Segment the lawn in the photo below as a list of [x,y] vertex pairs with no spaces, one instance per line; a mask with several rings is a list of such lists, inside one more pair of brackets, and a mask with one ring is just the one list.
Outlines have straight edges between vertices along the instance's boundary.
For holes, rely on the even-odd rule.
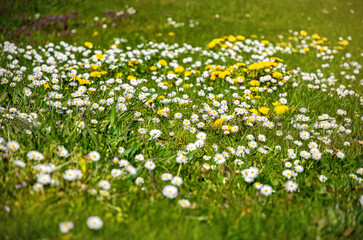
[[86,0],[22,1],[2,1],[0,9],[0,114],[0,233],[1,239],[363,239],[363,155],[362,114],[363,2],[356,0],[274,0],[237,1],[173,0],[94,1]]

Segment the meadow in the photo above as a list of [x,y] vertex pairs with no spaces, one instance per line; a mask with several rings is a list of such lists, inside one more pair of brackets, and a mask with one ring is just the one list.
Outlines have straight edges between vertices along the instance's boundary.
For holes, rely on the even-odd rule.
[[363,193],[362,114],[363,2],[356,0],[270,0],[242,1],[168,0],[101,1],[79,0],[45,0],[9,1],[3,0],[0,9],[0,164],[0,239],[363,239]]

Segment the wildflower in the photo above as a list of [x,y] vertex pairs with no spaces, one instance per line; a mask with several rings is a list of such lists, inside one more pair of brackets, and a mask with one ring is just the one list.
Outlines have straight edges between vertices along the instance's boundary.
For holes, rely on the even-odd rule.
[[289,179],[293,176],[293,171],[289,170],[284,170],[282,174],[284,176]]
[[222,155],[224,154],[216,154],[214,158],[214,161],[218,164],[223,164],[226,160],[224,156]]
[[322,155],[319,151],[316,152],[311,154],[312,158],[315,160],[320,160]]
[[249,147],[253,149],[257,147],[257,143],[254,141],[250,141],[248,144]]
[[247,139],[250,140],[254,140],[254,136],[250,134],[248,136],[247,134]]
[[111,176],[113,177],[117,177],[121,176],[123,172],[122,171],[121,169],[112,169],[111,172]]
[[176,160],[177,163],[185,163],[183,164],[187,163],[188,159],[184,154],[182,154],[178,153]]
[[122,154],[124,153],[125,149],[124,147],[119,147],[118,150],[119,153]]
[[69,231],[73,229],[74,226],[73,223],[74,222],[68,221],[64,222],[61,222],[59,226],[60,227],[60,231],[64,234],[69,232]]
[[256,189],[259,189],[257,190],[262,189],[260,188],[264,185],[258,182],[257,181],[254,185]]
[[162,192],[164,196],[169,197],[167,198],[172,198],[172,199],[177,197],[178,195],[178,191],[176,187],[171,185],[166,185],[163,190]]
[[27,156],[29,159],[39,161],[44,159],[43,153],[42,155],[40,152],[36,151],[31,151],[27,153]]
[[294,165],[299,165],[300,164],[300,160],[295,160],[294,163]]
[[144,183],[144,179],[142,177],[138,177],[135,181],[136,184],[138,185]]
[[119,165],[123,167],[125,167],[129,165],[129,162],[127,160],[123,159],[121,161],[120,159]]
[[189,208],[190,206],[190,202],[186,199],[182,199],[178,201],[178,204],[183,208]]
[[88,192],[92,195],[96,195],[97,194],[97,190],[95,189],[89,189]]
[[85,123],[82,121],[80,121],[76,123],[77,128],[80,129],[84,129],[85,127]]
[[280,106],[275,106],[274,111],[279,115],[281,115],[287,112],[289,109],[286,105],[278,105]]
[[318,144],[314,142],[310,142],[308,146],[310,149],[313,148],[317,148],[318,146]]
[[345,155],[343,152],[339,151],[336,153],[337,158],[342,159],[344,159]]
[[90,229],[94,230],[98,230],[98,229],[102,228],[103,224],[102,220],[97,216],[92,216],[87,219],[87,225]]
[[202,140],[206,140],[206,134],[204,132],[200,132],[196,135],[197,139]]
[[231,131],[231,132],[235,133],[238,132],[239,128],[238,126],[232,126]]
[[264,135],[260,134],[259,136],[258,134],[258,140],[262,142],[265,142],[266,141],[266,137]]
[[59,157],[67,158],[69,156],[69,152],[62,146],[58,147],[58,153]]
[[197,149],[197,146],[193,143],[191,143],[186,146],[186,150],[189,152],[193,151]]
[[109,192],[106,190],[103,189],[99,190],[100,195],[105,197],[108,196],[109,196]]
[[310,137],[310,133],[306,131],[301,131],[300,133],[300,137],[304,140],[308,140]]
[[291,162],[285,162],[285,167],[289,167],[288,168],[292,167],[292,166]]
[[211,167],[210,164],[206,163],[204,165],[203,163],[203,168],[207,169],[208,171]]
[[161,175],[161,179],[164,181],[172,180],[173,176],[171,175],[173,174],[165,173]]
[[258,109],[258,111],[265,115],[267,115],[270,109],[266,107],[262,107]]
[[18,150],[20,146],[18,142],[14,141],[9,141],[7,144],[7,148],[12,151],[14,151]]
[[294,168],[295,171],[299,173],[300,173],[304,171],[304,168],[302,166],[298,165],[297,164]]
[[272,189],[273,188],[267,185],[263,185],[260,189],[260,193],[266,196],[268,196],[274,192],[274,190]]
[[298,184],[292,181],[289,181],[285,183],[285,189],[289,192],[295,192],[297,190],[298,186]]
[[58,179],[51,179],[51,185],[54,186],[59,186],[60,183]]
[[136,168],[130,165],[126,165],[125,168],[126,172],[132,175],[135,175],[136,173]]
[[135,156],[135,160],[138,161],[143,161],[144,160],[144,156],[141,154],[139,154]]
[[281,104],[286,104],[287,102],[286,98],[280,98],[279,101]]
[[49,174],[42,174],[40,175],[39,175],[37,180],[38,182],[39,183],[45,185],[51,183],[51,178]]
[[218,149],[218,145],[214,143],[213,142],[212,148],[213,146],[214,151],[217,151]]
[[157,139],[161,136],[162,132],[160,130],[154,129],[149,132],[150,136],[150,139]]
[[183,181],[181,177],[176,176],[172,178],[171,183],[174,185],[179,186],[183,184]]
[[100,159],[100,154],[96,151],[91,151],[88,155],[91,160],[94,161],[99,161]]
[[94,45],[90,42],[85,42],[85,44],[84,45],[89,48],[92,48],[93,46]]
[[138,129],[138,132],[141,134],[145,134],[146,132],[147,131],[143,128],[139,128],[141,129]]
[[204,140],[198,140],[194,143],[197,148],[199,148],[203,147],[205,143]]
[[225,119],[218,119],[214,122],[214,126],[218,126],[222,125],[222,124],[224,120]]
[[98,184],[98,186],[104,189],[105,190],[109,190],[111,188],[111,184],[106,180],[101,180]]
[[104,59],[104,55],[102,54],[96,54],[96,58],[99,60],[103,60]]
[[146,169],[150,171],[154,170],[156,166],[154,162],[150,160],[146,161],[144,166],[145,166]]
[[36,192],[42,191],[43,189],[43,185],[39,183],[37,183],[33,185],[33,190]]
[[63,176],[65,180],[71,181],[79,179],[81,179],[83,175],[81,171],[76,169],[68,169],[70,170],[66,170]]
[[238,165],[241,165],[245,163],[240,159],[235,159],[234,163]]
[[23,161],[19,160],[15,160],[14,163],[16,165],[19,167],[24,168],[26,165]]
[[241,173],[244,178],[244,181],[249,183],[254,181],[254,180],[257,176],[259,173],[259,169],[255,167],[250,167],[250,168],[242,170]]
[[328,178],[324,175],[320,175],[319,178],[320,183],[321,182],[325,182],[327,179]]

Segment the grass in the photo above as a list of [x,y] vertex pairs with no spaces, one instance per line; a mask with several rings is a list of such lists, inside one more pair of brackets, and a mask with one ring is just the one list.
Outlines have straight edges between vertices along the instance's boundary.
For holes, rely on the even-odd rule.
[[[170,126],[168,121],[138,101],[129,101],[127,113],[116,110],[115,104],[94,115],[88,107],[84,114],[77,108],[72,116],[59,114],[42,99],[49,90],[44,88],[33,88],[33,105],[21,90],[28,85],[21,81],[16,88],[0,84],[0,106],[8,111],[13,106],[21,112],[37,112],[40,125],[17,118],[10,120],[3,115],[0,121],[0,135],[6,141],[15,140],[21,144],[20,150],[0,155],[1,196],[0,223],[0,239],[240,239],[361,239],[363,235],[363,218],[360,197],[363,193],[362,184],[350,177],[363,164],[361,110],[361,70],[354,81],[345,79],[341,71],[353,72],[342,68],[343,61],[356,61],[361,65],[363,32],[363,5],[361,1],[307,0],[206,1],[202,0],[169,1],[165,0],[129,1],[89,1],[85,0],[45,1],[30,0],[26,1],[2,1],[0,10],[1,42],[10,41],[24,47],[28,44],[39,47],[51,42],[57,45],[62,41],[82,47],[85,42],[92,42],[95,50],[109,49],[115,38],[124,38],[128,41],[119,45],[120,49],[133,48],[149,41],[181,44],[186,43],[206,49],[209,42],[216,38],[231,35],[255,36],[259,40],[266,39],[273,43],[281,42],[278,35],[293,36],[290,31],[306,30],[310,36],[314,33],[327,38],[327,46],[337,46],[340,38],[353,38],[325,69],[320,67],[327,62],[317,58],[314,50],[304,54],[273,54],[284,60],[287,70],[299,68],[305,72],[315,72],[320,68],[325,78],[333,72],[337,79],[336,88],[341,84],[355,91],[360,97],[350,96],[343,98],[307,88],[308,82],[302,81],[300,74],[293,74],[293,81],[299,83],[299,88],[293,88],[290,83],[270,95],[262,93],[263,98],[257,101],[256,106],[267,106],[273,109],[272,102],[279,100],[279,93],[288,92],[288,106],[297,109],[304,107],[309,109],[308,116],[316,121],[319,115],[325,113],[335,117],[339,125],[344,123],[344,117],[351,118],[351,134],[342,136],[335,133],[331,140],[334,156],[323,154],[321,161],[306,161],[305,169],[294,181],[299,185],[298,192],[288,193],[283,186],[287,179],[281,175],[287,156],[275,151],[266,155],[253,154],[243,159],[246,163],[241,167],[231,163],[217,167],[215,171],[207,171],[202,167],[204,154],[213,154],[212,143],[218,143],[221,152],[229,147],[248,146],[247,134],[265,134],[268,146],[281,145],[283,153],[296,145],[276,136],[275,132],[261,127],[248,128],[242,121],[234,121],[240,128],[238,134],[224,135],[223,131],[210,128],[203,130],[208,136],[205,148],[192,153],[193,159],[186,165],[176,163],[176,152],[195,139],[194,135],[184,129],[181,120]],[[110,177],[110,171],[115,167],[110,161],[121,145],[127,150],[121,157],[131,161],[136,154],[143,154],[146,158],[153,158],[158,166],[153,172],[139,165],[135,176],[125,175],[117,179]],[[37,163],[27,159],[26,155],[32,149],[44,154],[44,161],[62,167],[52,173],[52,177],[61,180],[58,187],[44,187],[44,191],[36,192],[31,188],[37,181],[33,167]],[[47,22],[41,30],[37,29],[30,34],[21,31],[23,14],[45,16],[68,16],[75,10],[75,19],[67,19],[67,24]],[[277,191],[269,196],[264,196],[235,172],[255,165],[263,171],[257,178],[259,182],[273,187]],[[181,176],[184,182],[179,189],[180,198],[170,200],[162,195],[164,184],[159,175],[166,172]],[[125,9],[126,5],[137,10],[135,14],[115,21],[115,27],[108,18],[106,28],[94,23],[94,17],[105,17],[104,11]],[[149,68],[159,60],[158,54],[151,61],[141,65],[133,72],[127,65],[119,68],[125,77],[132,74],[141,78],[151,79]],[[298,140],[299,132],[289,123],[297,113],[292,110],[282,116],[271,115],[272,121],[283,123],[283,131]],[[136,134],[140,127],[162,130],[163,134],[160,140],[165,146],[161,146]],[[85,190],[96,186],[101,179],[110,180],[112,188],[109,196],[91,195]],[[64,181],[63,174],[66,169],[82,169],[83,176],[81,181]],[[90,216],[99,216],[105,225],[99,230],[92,232],[85,223]],[[232,96],[224,91],[230,85],[225,81],[215,81],[214,93],[224,93],[227,101],[233,100]],[[172,113],[181,112],[187,117],[196,110],[189,106],[172,105]],[[199,98],[192,87],[179,94],[192,96],[198,109],[202,108],[203,98]],[[59,223],[68,220],[74,222],[74,228],[67,235],[59,232]],[[203,63],[209,58],[197,53],[186,52],[176,59],[180,62],[185,57],[192,56]],[[28,67],[23,76],[31,75],[34,64],[19,56],[20,65]],[[71,153],[66,161],[57,155],[57,148],[62,144]],[[96,125],[89,125],[81,131],[77,131],[76,121],[89,123],[94,117],[100,122]],[[108,98],[109,90],[89,95],[92,102]],[[0,48],[0,67],[9,68],[8,54]],[[87,154],[94,150],[101,152],[101,162],[89,161]],[[179,22],[184,22],[187,26],[175,28],[167,23],[168,16]],[[146,120],[143,125],[133,121],[135,111],[139,111]],[[235,64],[234,59],[216,60],[213,64],[228,66]],[[192,203],[190,208],[182,209],[177,202],[181,198],[187,199]],[[72,92],[65,88],[70,81],[62,81],[62,92],[67,99]],[[16,167],[12,162],[20,158],[28,164],[26,168]],[[136,176],[142,176],[146,182],[140,187],[134,183]],[[164,94],[153,81],[145,86],[156,88],[157,94]],[[346,156],[343,160],[336,157],[337,149],[343,150]],[[187,25],[190,19],[200,22],[193,29]],[[347,116],[337,116],[337,109],[347,110]],[[340,59],[347,52],[352,54],[351,60]],[[16,189],[18,182],[26,182],[28,186]],[[320,174],[329,178],[325,183],[318,180]],[[33,17],[25,22],[30,26],[37,22]],[[152,117],[161,117],[161,124],[152,122]],[[165,106],[155,101],[155,111]],[[33,135],[24,134],[24,129],[32,129]],[[243,53],[244,60],[249,59],[251,54]],[[343,141],[349,141],[352,146],[344,146]],[[76,53],[76,59],[82,59],[83,55]],[[101,70],[108,71],[108,66],[102,65]],[[188,83],[196,83],[195,75]],[[157,74],[167,74],[167,68]],[[107,80],[111,75],[107,75],[99,80]],[[96,81],[95,86],[99,88],[102,84]],[[175,137],[168,135],[173,130]]]

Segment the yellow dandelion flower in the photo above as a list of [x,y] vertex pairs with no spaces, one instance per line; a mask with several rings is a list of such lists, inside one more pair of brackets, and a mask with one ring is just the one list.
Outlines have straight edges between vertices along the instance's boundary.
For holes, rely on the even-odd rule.
[[160,59],[162,60],[159,60],[159,62],[163,67],[164,65],[164,67],[168,65],[166,61],[164,59]]
[[96,54],[96,58],[99,60],[103,60],[104,59],[104,55],[102,54]]
[[265,115],[267,115],[270,109],[266,107],[262,107],[258,109],[258,111]]
[[303,36],[307,36],[307,32],[305,31],[300,31],[300,35]]
[[214,122],[214,126],[219,126],[223,123],[224,119],[218,119]]
[[179,66],[175,68],[175,72],[183,72],[184,71],[184,67],[180,66]]
[[278,105],[280,106],[276,106],[274,109],[275,112],[279,115],[281,115],[285,113],[289,110],[289,109],[290,108],[285,105]]
[[347,40],[344,40],[337,42],[341,45],[345,46],[349,44],[349,41]]
[[241,41],[244,41],[245,39],[245,37],[241,35],[237,35],[236,38]]
[[257,80],[251,80],[250,85],[253,86],[260,86],[260,82]]
[[85,42],[85,44],[84,45],[89,48],[92,48],[93,46],[94,45],[90,42]]
[[237,38],[233,36],[229,36],[228,39],[229,42],[233,42],[237,41]]
[[254,113],[256,115],[260,115],[258,111],[255,109],[250,109],[250,112]]
[[282,73],[278,72],[273,72],[273,77],[278,79],[282,77]]

